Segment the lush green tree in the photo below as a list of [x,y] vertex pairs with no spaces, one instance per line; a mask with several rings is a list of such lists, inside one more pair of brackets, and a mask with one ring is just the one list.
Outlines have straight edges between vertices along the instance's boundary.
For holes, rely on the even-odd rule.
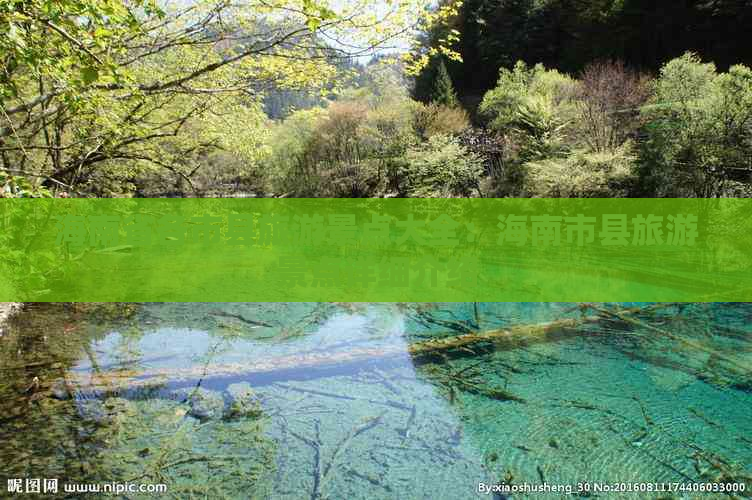
[[409,62],[408,71],[414,78],[412,93],[413,98],[424,103],[430,102],[432,92],[438,69],[439,63],[459,64],[462,60],[456,49],[460,40],[455,17],[459,15],[462,3],[456,0],[440,0],[433,10],[433,15],[420,25],[421,30],[416,34],[410,53],[405,56]]
[[496,87],[485,94],[479,110],[489,121],[489,126],[500,133],[512,137],[520,150],[520,157],[524,160],[534,160],[560,154],[566,151],[568,147],[567,137],[571,132],[571,124],[575,111],[573,99],[574,95],[575,81],[568,76],[540,65],[529,67],[520,60],[512,70],[502,69]]
[[[164,4],[156,1],[79,0],[0,0],[0,170],[32,179],[43,179],[46,185],[69,190],[88,190],[105,177],[129,182],[150,170],[163,169],[189,186],[201,165],[195,161],[221,148],[238,155],[250,165],[263,150],[266,126],[261,103],[266,90],[326,89],[328,93],[341,73],[336,62],[372,54],[388,45],[408,42],[419,23],[427,22],[426,2],[415,0],[387,4],[374,0],[330,4],[324,0],[291,0],[220,2],[205,0]],[[420,67],[420,59],[410,63]]]
[[457,138],[446,135],[434,135],[425,142],[416,145],[407,150],[400,168],[399,174],[401,190],[410,196],[419,197],[467,197],[480,194],[480,182],[483,172],[483,162],[479,155],[469,151],[459,143]]
[[752,70],[744,65],[734,65],[726,73],[718,73],[714,64],[704,63],[696,54],[688,53],[665,64],[656,83],[655,94],[652,104],[644,108],[643,114],[648,122],[644,128],[646,139],[643,145],[642,172],[645,191],[658,196],[686,196],[709,197],[738,194],[749,194],[748,187],[752,182]]
[[442,59],[438,65],[429,102],[448,107],[456,107],[458,104],[458,99],[444,61]]

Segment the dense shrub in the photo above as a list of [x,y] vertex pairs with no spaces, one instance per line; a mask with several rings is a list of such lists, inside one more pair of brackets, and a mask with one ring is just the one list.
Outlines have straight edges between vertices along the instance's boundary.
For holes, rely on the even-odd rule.
[[434,135],[427,141],[408,149],[399,170],[401,191],[411,196],[420,197],[468,197],[478,193],[481,176],[483,172],[482,159],[476,154],[469,151],[459,143],[457,138],[446,135]]
[[563,158],[546,159],[525,164],[525,189],[530,196],[552,197],[598,197],[625,196],[634,177],[636,160],[631,143],[627,142],[614,150],[595,152],[584,150],[577,150]]
[[324,118],[326,111],[320,108],[314,108],[310,110],[295,111],[292,115],[282,122],[278,122],[272,129],[270,143],[271,150],[269,154],[262,162],[270,192],[276,194],[299,194],[303,196],[316,196],[319,181],[312,159],[312,147],[319,122]]
[[441,105],[431,103],[426,105],[416,101],[413,105],[413,126],[416,133],[423,139],[427,139],[434,135],[458,135],[467,129],[470,125],[469,117],[466,111],[461,108]]
[[537,160],[566,152],[570,125],[574,114],[573,98],[575,83],[573,79],[554,70],[548,70],[541,65],[530,68],[524,62],[518,62],[512,70],[502,69],[496,87],[485,94],[479,110],[489,121],[489,126],[500,133],[511,137],[519,144],[521,160]]
[[[375,95],[367,89],[354,89],[326,107],[297,113],[271,127],[268,156],[260,161],[273,193],[294,196],[407,196],[422,197],[494,195],[503,196],[604,197],[613,196],[749,196],[752,188],[752,69],[738,65],[719,75],[713,65],[703,63],[691,53],[666,64],[655,81],[616,62],[601,62],[588,65],[578,80],[539,65],[531,67],[519,62],[512,70],[501,70],[497,87],[485,94],[478,112],[487,125],[486,129],[471,129],[467,113],[460,108],[412,101],[401,93]],[[237,173],[239,165],[221,172]]]
[[577,84],[576,91],[577,124],[582,138],[591,151],[602,152],[620,147],[628,138],[633,137],[639,125],[640,108],[647,100],[650,94],[650,80],[648,76],[626,68],[621,61],[594,62],[585,68]]
[[652,104],[646,107],[643,114],[646,121],[642,163],[643,191],[659,196],[689,196],[706,197],[723,196],[739,190],[739,184],[752,182],[752,70],[742,65],[732,66],[727,73],[717,73],[713,63],[703,63],[696,55],[689,53],[664,65],[655,86],[655,95]]
[[406,99],[397,103],[380,99],[377,105],[364,99],[333,102],[326,109],[297,113],[278,125],[275,137],[279,136],[280,142],[272,142],[273,152],[266,164],[270,166],[273,190],[300,196],[362,197],[381,195],[387,190],[388,171],[392,166],[416,140],[412,124],[412,116],[409,103]]

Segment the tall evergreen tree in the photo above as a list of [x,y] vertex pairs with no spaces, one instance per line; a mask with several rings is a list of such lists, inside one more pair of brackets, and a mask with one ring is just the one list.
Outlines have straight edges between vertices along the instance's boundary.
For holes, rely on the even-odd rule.
[[433,84],[430,100],[433,103],[443,105],[450,107],[454,107],[458,106],[458,99],[444,61],[442,59],[438,65]]

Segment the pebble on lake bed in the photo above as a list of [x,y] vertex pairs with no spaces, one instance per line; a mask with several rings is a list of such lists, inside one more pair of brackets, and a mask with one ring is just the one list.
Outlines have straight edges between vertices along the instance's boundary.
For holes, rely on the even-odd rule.
[[126,399],[120,398],[109,398],[105,400],[95,399],[84,399],[76,400],[75,404],[79,415],[84,422],[92,423],[101,426],[113,424],[117,424],[123,418],[127,416],[133,416],[134,410],[131,402]]
[[69,390],[64,381],[60,380],[56,380],[52,385],[50,389],[50,394],[54,399],[63,400],[67,400],[71,399],[71,394]]
[[239,418],[257,418],[263,413],[260,398],[248,382],[230,384],[224,392],[220,392],[201,388],[181,389],[174,392],[171,398],[185,401],[189,406],[187,415],[201,420],[220,419],[229,420]]
[[256,418],[262,415],[262,409],[260,400],[250,384],[246,382],[231,384],[226,390],[225,395],[228,401],[228,406],[225,415],[225,419],[248,417]]
[[188,415],[201,420],[206,420],[210,419],[221,418],[223,414],[225,404],[222,396],[219,392],[201,388],[186,390],[187,400],[190,407]]

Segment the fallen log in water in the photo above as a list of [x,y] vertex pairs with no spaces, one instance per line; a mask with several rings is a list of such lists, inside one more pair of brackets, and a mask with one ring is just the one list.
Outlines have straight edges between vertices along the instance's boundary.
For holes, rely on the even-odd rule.
[[745,362],[728,355],[722,353],[717,350],[702,344],[694,340],[685,338],[674,334],[664,329],[659,328],[619,312],[614,312],[600,307],[590,306],[605,315],[610,315],[626,323],[655,332],[661,336],[677,342],[681,344],[685,347],[699,351],[715,357],[727,363],[733,368],[739,370],[741,374],[749,372],[749,367]]
[[215,364],[185,368],[167,368],[135,370],[101,371],[89,374],[69,375],[65,381],[66,390],[71,393],[77,391],[117,394],[125,390],[157,389],[168,383],[172,386],[194,384],[199,381],[206,386],[214,382],[220,383],[224,380],[241,379],[256,379],[266,383],[302,377],[309,378],[356,369],[379,363],[417,361],[435,356],[444,356],[448,353],[468,351],[472,354],[477,354],[472,348],[492,343],[496,350],[511,350],[528,345],[552,342],[578,335],[586,335],[590,332],[581,328],[586,325],[600,323],[635,325],[634,316],[671,305],[659,304],[643,307],[627,308],[616,311],[597,310],[598,314],[584,315],[585,310],[592,306],[585,304],[581,307],[584,313],[579,317],[562,319],[531,325],[519,325],[477,333],[469,333],[424,341],[405,346],[352,347],[346,350],[330,351],[318,351],[254,361],[249,363]]

